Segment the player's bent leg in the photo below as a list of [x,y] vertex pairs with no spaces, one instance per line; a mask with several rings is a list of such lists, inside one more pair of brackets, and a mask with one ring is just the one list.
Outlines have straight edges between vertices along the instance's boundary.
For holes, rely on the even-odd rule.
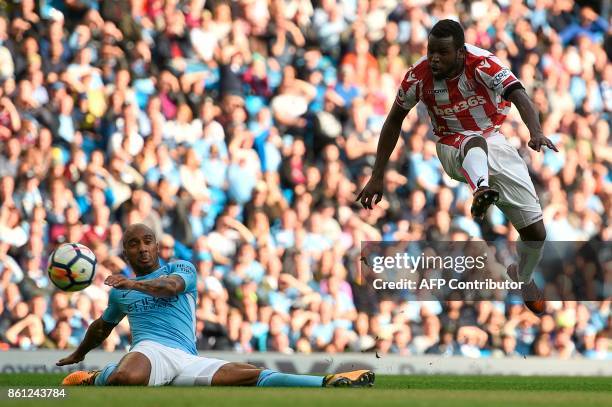
[[474,136],[466,139],[462,147],[462,156],[463,158],[461,164],[462,168],[462,172],[471,189],[475,191],[482,187],[489,187],[488,150],[487,143],[484,137]]
[[62,385],[67,386],[79,386],[94,385],[98,386],[117,385],[148,385],[149,377],[151,370],[151,365],[148,358],[141,353],[135,352],[130,352],[123,357],[119,363],[109,363],[102,370],[82,371],[75,371],[66,376],[62,381]]
[[139,352],[130,352],[123,357],[116,368],[106,379],[100,378],[100,385],[112,385],[127,386],[140,385],[144,386],[148,385],[151,372],[151,363],[148,357]]
[[463,159],[461,165],[461,171],[474,193],[474,197],[471,208],[472,217],[479,218],[483,217],[490,205],[498,201],[499,197],[499,192],[489,186],[489,174],[488,153],[487,140],[483,137],[476,136],[468,138],[463,147]]

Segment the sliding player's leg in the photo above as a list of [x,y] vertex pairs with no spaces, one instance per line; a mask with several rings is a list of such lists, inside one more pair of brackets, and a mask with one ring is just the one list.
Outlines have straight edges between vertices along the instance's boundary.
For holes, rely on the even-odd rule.
[[184,368],[182,372],[170,383],[176,386],[208,385],[213,386],[246,386],[269,387],[360,387],[373,385],[375,373],[365,370],[322,376],[287,374],[267,369],[262,369],[246,363],[232,363],[216,359],[199,357]]
[[214,386],[226,386],[239,385],[265,387],[322,387],[324,377],[316,376],[286,374],[267,369],[261,369],[249,364],[239,363],[228,363],[221,368],[214,376],[211,384]]
[[364,370],[320,376],[286,374],[267,369],[262,369],[249,364],[229,362],[217,359],[196,356],[174,348],[170,348],[155,342],[147,340],[140,342],[117,364],[109,364],[102,370],[86,372],[80,371],[72,373],[64,379],[62,385],[142,385],[157,386],[169,384],[177,386],[211,385],[216,386],[298,387],[358,387],[374,385],[374,372]]
[[362,387],[373,386],[375,377],[374,372],[367,370],[359,370],[328,375],[324,376],[303,375],[287,374],[267,369],[262,370],[256,385],[260,387]]

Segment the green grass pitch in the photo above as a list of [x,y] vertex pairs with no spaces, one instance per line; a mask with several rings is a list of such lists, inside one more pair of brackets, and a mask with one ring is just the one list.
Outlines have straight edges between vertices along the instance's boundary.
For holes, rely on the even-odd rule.
[[416,407],[421,406],[561,406],[612,406],[612,379],[607,377],[547,377],[479,376],[378,376],[374,388],[342,389],[249,388],[167,387],[156,388],[98,387],[67,388],[67,397],[61,401],[7,399],[7,388],[24,387],[48,387],[57,386],[63,375],[49,374],[0,374],[0,406],[59,405],[81,407],[102,406],[239,406],[252,407],[291,406],[332,406],[336,407],[361,405],[398,406]]

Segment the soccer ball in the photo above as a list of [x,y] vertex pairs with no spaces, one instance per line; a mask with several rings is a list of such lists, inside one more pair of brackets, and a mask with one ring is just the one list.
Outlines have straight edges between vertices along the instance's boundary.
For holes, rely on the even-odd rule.
[[64,291],[78,291],[83,289],[91,284],[95,272],[96,262],[96,258],[93,252],[87,247],[78,243],[65,243],[56,249],[50,256],[48,271],[49,277],[55,286]]

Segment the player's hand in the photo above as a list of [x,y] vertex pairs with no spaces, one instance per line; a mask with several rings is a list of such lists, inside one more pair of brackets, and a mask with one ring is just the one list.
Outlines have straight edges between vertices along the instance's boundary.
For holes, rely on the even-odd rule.
[[557,147],[553,144],[551,140],[544,136],[545,135],[539,134],[541,135],[532,136],[528,144],[529,147],[538,152],[540,152],[542,146],[545,146],[549,148],[554,151],[558,152],[558,151]]
[[379,203],[383,196],[383,177],[374,177],[373,175],[363,189],[359,194],[355,200],[360,202],[365,209],[373,209],[372,202],[375,196],[376,196],[374,203],[375,204]]
[[133,280],[128,279],[124,276],[119,274],[113,274],[106,278],[104,283],[115,288],[120,289],[128,290],[133,288],[134,282]]
[[67,357],[60,360],[56,363],[57,366],[61,366],[75,364],[80,362],[84,360],[84,356],[76,353],[73,353]]

